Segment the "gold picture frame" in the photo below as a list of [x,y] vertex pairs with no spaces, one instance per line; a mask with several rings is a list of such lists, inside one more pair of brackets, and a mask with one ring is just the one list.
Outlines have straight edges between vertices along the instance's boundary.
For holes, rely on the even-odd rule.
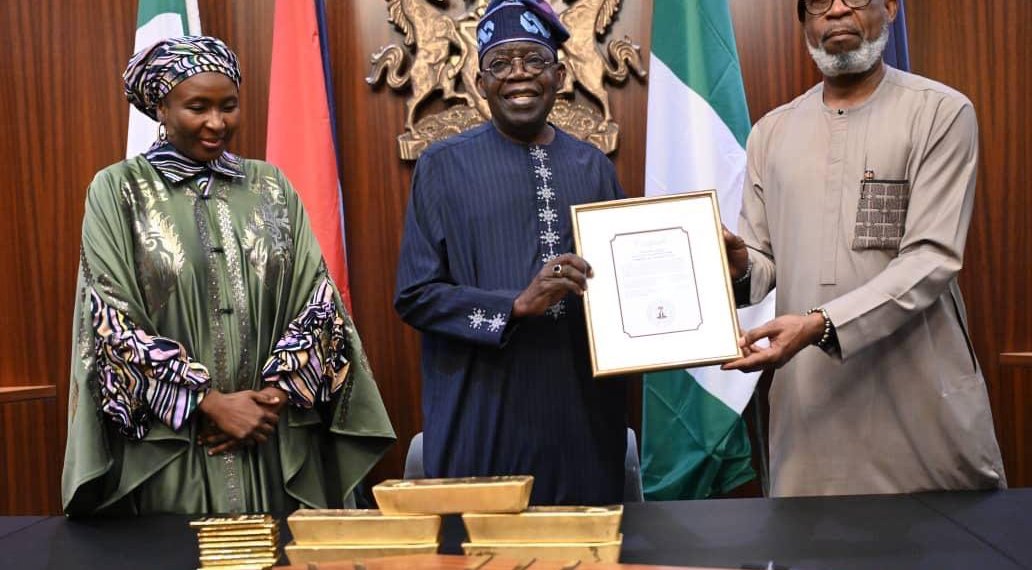
[[583,297],[593,374],[597,377],[720,364],[743,356],[738,343],[740,332],[715,189],[656,197],[636,198],[571,206],[576,252],[591,264],[594,274]]

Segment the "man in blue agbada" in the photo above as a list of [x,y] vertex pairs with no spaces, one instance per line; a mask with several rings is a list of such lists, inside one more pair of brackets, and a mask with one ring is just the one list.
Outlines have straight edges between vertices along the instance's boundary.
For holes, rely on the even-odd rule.
[[557,47],[570,36],[546,2],[530,0],[492,0],[478,26],[480,70],[476,88],[489,104],[493,120],[429,147],[420,158],[415,169],[398,270],[395,306],[404,321],[423,332],[422,356],[425,472],[428,477],[529,474],[535,477],[531,501],[536,504],[601,504],[621,502],[626,444],[625,383],[620,379],[595,380],[591,372],[581,296],[592,272],[587,261],[572,253],[570,205],[624,198],[611,162],[598,150],[546,122],[567,71],[557,59]]

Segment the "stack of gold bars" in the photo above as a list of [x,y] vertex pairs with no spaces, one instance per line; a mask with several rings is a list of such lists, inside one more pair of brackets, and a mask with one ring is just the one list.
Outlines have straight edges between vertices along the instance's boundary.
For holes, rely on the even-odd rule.
[[599,507],[528,507],[533,481],[532,476],[504,476],[445,479],[399,480],[386,481],[372,489],[383,512],[400,513],[433,513],[438,514],[461,513],[470,540],[462,545],[466,555],[495,555],[526,561],[531,559],[594,562],[618,562],[622,540],[619,530],[623,506]]
[[528,507],[533,481],[532,476],[502,476],[442,479],[388,480],[372,488],[380,510],[298,510],[287,519],[295,541],[284,548],[293,565],[437,552],[442,514],[461,514],[470,540],[462,545],[466,555],[492,555],[521,561],[548,560],[594,562],[618,562],[622,539],[619,529],[623,506],[599,507]]
[[278,529],[276,521],[270,515],[237,515],[239,516],[211,517],[193,521],[189,524],[197,533],[200,552],[200,568],[218,568],[222,570],[259,570],[270,567],[277,562]]
[[306,510],[302,509],[289,516],[287,521],[294,540],[284,547],[290,562],[295,565],[324,562],[416,554],[431,554],[437,551],[441,517],[434,515],[389,515],[376,510],[353,509],[335,510]]
[[518,512],[525,509],[529,501],[532,477],[491,477],[479,478],[388,480],[372,488],[381,510],[297,510],[287,521],[295,540],[284,548],[292,564],[302,564],[405,555],[434,553],[438,550],[441,521],[440,515],[467,511]]

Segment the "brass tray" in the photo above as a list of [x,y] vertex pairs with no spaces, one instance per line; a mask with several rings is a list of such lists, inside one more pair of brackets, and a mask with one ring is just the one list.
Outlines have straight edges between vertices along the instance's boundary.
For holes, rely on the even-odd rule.
[[461,515],[471,543],[557,543],[610,542],[618,539],[623,505],[602,507],[554,506],[531,507],[522,513],[510,514],[468,513]]
[[283,547],[291,563],[295,565],[311,563],[327,562],[395,556],[436,553],[438,546],[437,542],[421,544],[368,545],[300,545],[293,542]]
[[355,509],[299,509],[286,519],[296,545],[340,544],[359,545],[437,543],[441,520],[438,515],[386,515],[377,510]]
[[437,479],[387,480],[373,487],[374,494],[381,511],[386,514],[445,514],[475,512],[512,513],[523,511],[528,506],[533,480],[533,476],[498,476]]
[[534,559],[541,560],[576,561],[591,563],[615,563],[619,561],[620,550],[622,542],[622,534],[615,541],[574,543],[481,543],[467,542],[462,545],[464,552],[467,556],[494,555],[516,559],[522,562]]

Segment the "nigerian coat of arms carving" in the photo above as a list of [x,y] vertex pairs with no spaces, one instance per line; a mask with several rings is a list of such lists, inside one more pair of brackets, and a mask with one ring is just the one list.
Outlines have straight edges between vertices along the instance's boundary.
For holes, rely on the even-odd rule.
[[[461,17],[453,18],[445,11],[450,0],[386,0],[388,19],[404,36],[404,48],[394,43],[381,48],[371,56],[372,69],[366,81],[374,86],[384,79],[391,88],[398,90],[411,87],[411,94],[406,103],[405,131],[398,137],[401,159],[414,161],[429,144],[478,125],[490,117],[488,105],[474,87],[478,68],[476,26],[489,0],[465,0],[471,5]],[[619,127],[613,120],[605,82],[623,83],[632,72],[639,78],[645,77],[640,48],[627,37],[611,40],[602,48],[599,44],[606,36],[622,0],[549,0],[571,37],[561,46],[559,58],[567,67],[566,80],[550,116],[550,121],[578,138],[591,142],[608,154],[617,148]],[[438,91],[449,106],[442,111],[417,118],[419,106]],[[578,87],[589,96],[589,104],[575,100],[575,91]]]

